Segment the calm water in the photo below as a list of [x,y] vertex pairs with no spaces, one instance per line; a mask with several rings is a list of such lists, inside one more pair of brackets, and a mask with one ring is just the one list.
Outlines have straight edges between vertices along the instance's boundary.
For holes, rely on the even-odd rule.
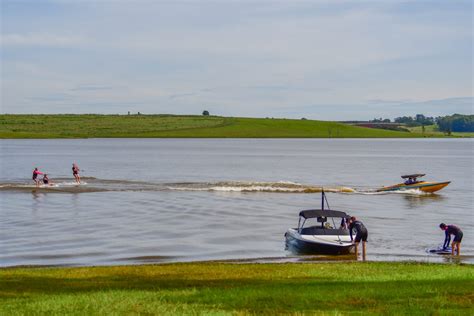
[[[369,231],[368,260],[385,260],[450,261],[450,259],[425,253],[426,248],[436,246],[443,241],[444,235],[437,225],[441,222],[457,224],[464,230],[461,261],[474,263],[473,168],[474,141],[467,139],[360,140],[270,139],[88,139],[84,140],[1,140],[0,207],[0,265],[92,265],[225,259],[287,260],[296,261],[302,259],[284,251],[284,234],[287,228],[296,226],[298,210],[319,207],[320,201],[319,186],[334,192],[328,194],[330,206],[357,216],[365,223]],[[379,194],[369,193],[371,189],[399,182],[401,173],[427,172],[426,180],[439,181],[452,180],[451,184],[436,195],[423,195],[416,192]],[[31,171],[36,166],[48,173],[56,186],[36,189],[31,184]],[[86,184],[74,186],[70,172],[72,162],[78,162]]]

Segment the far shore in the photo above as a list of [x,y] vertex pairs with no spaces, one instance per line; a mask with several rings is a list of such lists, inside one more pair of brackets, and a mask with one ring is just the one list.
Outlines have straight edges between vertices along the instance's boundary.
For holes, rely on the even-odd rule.
[[347,314],[356,312],[360,314],[474,314],[474,266],[461,264],[439,264],[396,262],[335,262],[313,263],[273,263],[267,264],[202,262],[198,263],[179,263],[152,265],[64,268],[0,268],[0,314],[157,314],[161,315],[192,314],[246,315],[251,314],[273,315],[278,314]]
[[435,137],[439,138],[450,137],[473,137],[474,133],[454,133],[448,136],[430,129],[426,132],[416,129],[409,131],[400,131],[362,127],[335,122],[302,119],[246,118],[212,116],[172,115],[101,115],[91,114],[73,115],[67,114],[45,115],[15,115],[5,114],[0,116],[0,139],[11,139],[100,138],[412,138]]

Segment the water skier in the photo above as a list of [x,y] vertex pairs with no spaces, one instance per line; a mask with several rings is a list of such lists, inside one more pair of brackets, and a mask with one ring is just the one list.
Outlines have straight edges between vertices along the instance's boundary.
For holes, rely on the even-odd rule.
[[40,181],[38,179],[38,175],[42,174],[44,174],[37,169],[39,168],[35,168],[32,175],[32,179],[35,183],[35,184],[37,188],[40,184]]
[[[358,220],[357,219],[356,217],[352,216],[349,220],[349,224],[348,228],[350,233],[351,241],[353,241],[355,245],[355,249],[356,257],[358,256],[358,246],[360,241],[362,240],[362,257],[365,262],[366,256],[366,244],[368,236],[368,232],[366,228],[362,222]],[[355,239],[353,239],[353,229],[355,229],[356,233]]]
[[81,183],[80,180],[79,172],[80,170],[77,164],[75,163],[72,164],[72,169],[73,175],[75,179],[75,181],[79,184]]
[[44,174],[42,180],[44,185],[51,185],[53,184],[48,177],[48,175],[46,174]]
[[448,247],[451,240],[451,235],[455,236],[452,242],[451,248],[451,252],[453,256],[456,249],[457,247],[457,256],[461,255],[460,254],[460,245],[463,237],[463,233],[461,229],[458,227],[454,225],[447,225],[443,223],[439,224],[440,229],[445,231],[445,238],[443,246],[443,249],[446,249]]

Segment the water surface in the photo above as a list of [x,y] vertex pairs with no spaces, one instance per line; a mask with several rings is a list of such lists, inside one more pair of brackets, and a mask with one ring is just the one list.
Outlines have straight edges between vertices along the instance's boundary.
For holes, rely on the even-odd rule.
[[[0,265],[94,265],[229,259],[295,261],[302,259],[285,251],[283,236],[288,227],[295,227],[299,210],[320,207],[320,187],[327,189],[330,206],[359,217],[369,229],[368,260],[387,260],[450,261],[445,257],[426,254],[425,249],[442,243],[444,236],[438,226],[440,222],[458,224],[464,231],[461,261],[474,263],[473,226],[473,160],[474,142],[468,139],[195,139],[87,139],[83,140],[2,140],[0,158],[1,167],[0,182]],[[399,182],[401,173],[427,173],[427,180],[453,182],[439,193],[429,195],[412,192],[383,194],[371,192],[374,188]],[[56,185],[50,187],[35,188],[30,179],[31,171],[36,166],[47,172]],[[77,162],[82,170],[83,184],[78,186],[73,183],[71,172],[71,162]]]

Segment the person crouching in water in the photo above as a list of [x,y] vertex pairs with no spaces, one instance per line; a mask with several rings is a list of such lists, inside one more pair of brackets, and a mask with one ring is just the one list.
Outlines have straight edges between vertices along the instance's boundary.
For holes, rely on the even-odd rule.
[[44,174],[37,169],[39,168],[35,168],[32,175],[32,179],[35,183],[35,184],[37,188],[40,184],[40,180],[39,182],[38,175]]
[[[362,240],[362,257],[365,262],[366,258],[366,244],[368,236],[368,232],[366,228],[362,222],[358,220],[357,219],[356,217],[352,216],[349,220],[349,224],[348,228],[350,233],[351,241],[355,242],[355,248],[356,258],[358,255],[358,246],[360,241]],[[355,239],[353,239],[353,229],[354,231],[355,229],[356,233]]]
[[463,233],[461,229],[458,227],[454,225],[447,225],[443,223],[439,224],[440,229],[445,231],[445,240],[443,245],[443,249],[445,249],[448,247],[451,240],[451,235],[455,236],[452,243],[451,248],[451,252],[453,256],[456,249],[457,247],[457,254],[459,257],[460,253],[460,245],[463,237]]
[[49,179],[47,174],[44,174],[42,180],[44,185],[51,185],[54,183],[49,180],[51,179]]

